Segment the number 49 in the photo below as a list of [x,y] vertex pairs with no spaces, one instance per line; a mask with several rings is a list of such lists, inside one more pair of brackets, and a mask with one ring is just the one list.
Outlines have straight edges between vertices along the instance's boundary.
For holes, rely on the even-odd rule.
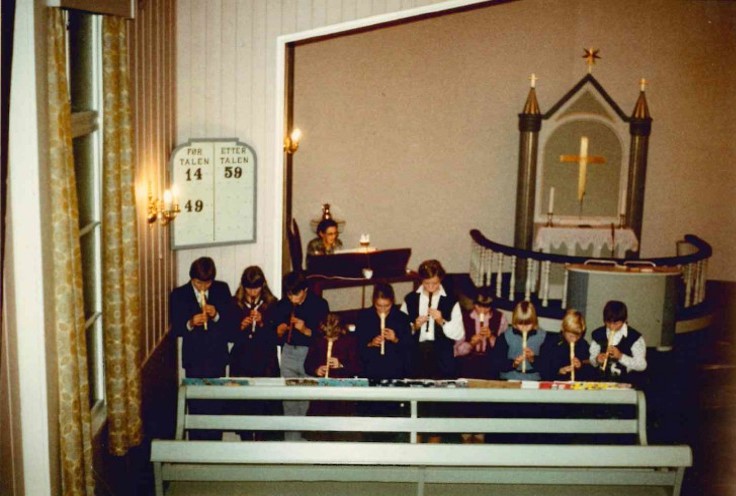
[[185,204],[185,208],[187,212],[201,212],[203,208],[203,201],[201,200],[197,200],[193,203],[192,204],[192,200],[188,200]]

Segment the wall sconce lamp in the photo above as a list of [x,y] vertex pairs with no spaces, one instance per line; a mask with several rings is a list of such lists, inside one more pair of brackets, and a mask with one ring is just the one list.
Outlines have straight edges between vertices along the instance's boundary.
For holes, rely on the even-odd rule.
[[163,194],[163,201],[153,197],[149,186],[148,199],[148,204],[147,223],[152,224],[158,220],[161,225],[166,225],[175,219],[180,210],[178,199],[178,195],[175,188],[165,190]]
[[297,128],[294,128],[290,135],[289,135],[284,138],[284,149],[285,153],[290,155],[295,153],[298,149],[300,140],[302,136],[301,130]]

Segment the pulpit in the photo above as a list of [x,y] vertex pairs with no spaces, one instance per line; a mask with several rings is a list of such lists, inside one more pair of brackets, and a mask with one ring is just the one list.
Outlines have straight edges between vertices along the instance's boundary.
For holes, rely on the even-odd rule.
[[611,265],[594,265],[574,264],[567,267],[569,282],[567,289],[567,303],[570,308],[575,308],[583,312],[591,330],[602,324],[602,312],[606,302],[610,300],[621,300],[628,306],[628,320],[631,326],[643,334],[647,347],[655,347],[662,351],[670,350],[674,344],[676,319],[675,313],[679,296],[679,284],[682,274],[678,268],[668,267],[650,267]]

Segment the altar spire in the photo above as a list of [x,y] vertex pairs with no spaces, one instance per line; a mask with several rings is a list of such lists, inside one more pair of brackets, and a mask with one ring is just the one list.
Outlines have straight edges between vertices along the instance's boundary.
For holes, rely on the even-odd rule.
[[639,96],[632,113],[632,118],[639,119],[645,119],[650,118],[649,111],[645,94],[645,88],[647,83],[646,79],[642,78],[640,82],[640,92]]
[[523,109],[522,113],[528,115],[537,115],[541,114],[539,105],[536,96],[535,85],[538,78],[533,73],[529,78],[531,82],[530,88],[526,102]]

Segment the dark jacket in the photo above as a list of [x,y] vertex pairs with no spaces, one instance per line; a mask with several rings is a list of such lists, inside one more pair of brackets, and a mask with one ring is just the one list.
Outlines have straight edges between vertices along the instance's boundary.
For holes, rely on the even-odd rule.
[[183,338],[182,361],[188,377],[221,377],[225,375],[225,368],[228,362],[228,352],[227,345],[232,327],[233,310],[231,294],[227,283],[220,281],[214,281],[207,292],[207,303],[214,306],[219,314],[219,319],[215,322],[212,318],[208,322],[206,331],[203,326],[194,327],[191,331],[187,329],[187,323],[193,316],[202,312],[198,298],[190,281],[185,284],[173,290],[170,299],[170,320],[174,334]]
[[415,341],[412,336],[409,318],[394,305],[386,318],[385,326],[394,331],[399,341],[395,343],[385,341],[384,346],[384,355],[380,354],[380,347],[367,347],[369,343],[380,333],[380,317],[373,307],[364,309],[359,313],[356,329],[359,352],[363,366],[363,375],[370,379],[400,379],[410,377],[412,373],[412,369]]

